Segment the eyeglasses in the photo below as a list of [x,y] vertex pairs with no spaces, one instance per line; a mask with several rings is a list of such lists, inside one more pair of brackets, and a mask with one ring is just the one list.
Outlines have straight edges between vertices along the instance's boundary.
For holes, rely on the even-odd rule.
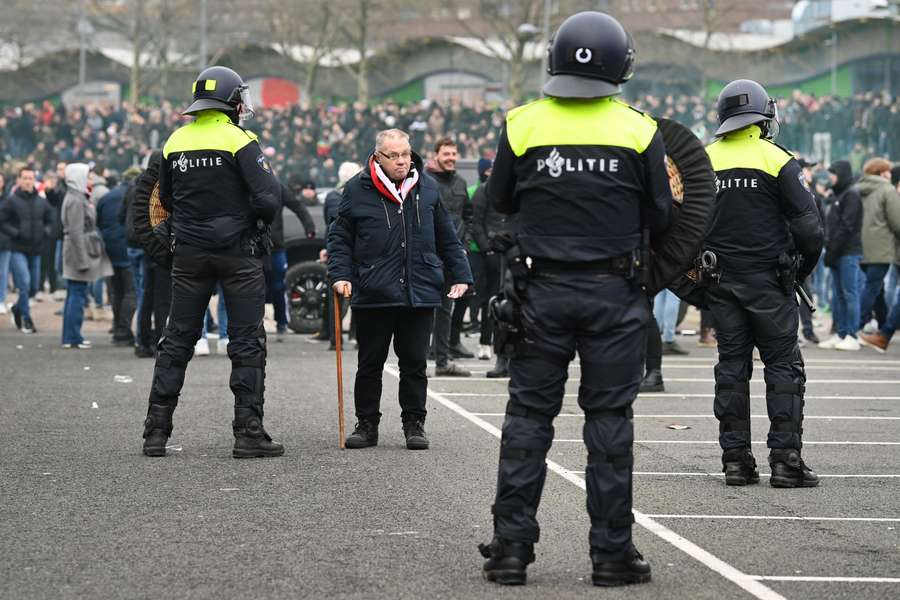
[[411,152],[407,151],[407,152],[387,154],[380,151],[375,152],[380,155],[387,160],[392,162],[396,161],[401,158],[408,160],[412,159],[411,158]]

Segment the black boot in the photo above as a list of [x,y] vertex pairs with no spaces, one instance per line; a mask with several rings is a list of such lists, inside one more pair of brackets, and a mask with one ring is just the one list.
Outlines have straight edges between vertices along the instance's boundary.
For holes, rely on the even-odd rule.
[[235,440],[233,451],[233,458],[277,457],[284,454],[284,446],[278,442],[274,442],[263,427],[262,422],[261,410],[256,409],[256,407],[238,406],[235,410],[235,419],[233,423],[233,429]]
[[409,450],[424,450],[429,448],[429,441],[426,436],[424,428],[424,422],[420,420],[411,420],[403,423],[403,429],[406,439],[406,445]]
[[166,403],[154,402],[152,397],[144,423],[143,442],[143,454],[152,457],[164,457],[166,453],[166,446],[173,429],[172,418],[176,405],[174,402]]
[[483,577],[488,581],[492,581],[502,585],[524,585],[526,581],[526,567],[536,559],[533,550],[533,544],[524,542],[509,542],[495,536],[489,545],[480,544],[478,548],[482,556],[487,559],[483,565]]
[[640,384],[639,393],[649,393],[664,392],[665,390],[662,374],[660,369],[652,369],[647,372]]
[[815,487],[819,484],[819,477],[805,464],[800,455],[800,451],[796,449],[771,449],[769,457],[771,471],[770,486],[778,488]]
[[494,369],[486,373],[486,378],[504,378],[509,377],[508,370],[509,359],[506,357],[498,355],[496,361]]
[[744,486],[753,483],[759,483],[759,474],[756,462],[750,449],[748,448],[737,448],[727,450],[723,453],[722,462],[726,485],[733,486]]
[[378,429],[379,421],[372,419],[359,419],[354,430],[345,440],[345,447],[351,449],[356,449],[377,446],[378,442]]
[[609,561],[603,560],[592,551],[591,558],[593,566],[592,579],[593,585],[609,587],[640,583],[648,583],[651,579],[651,569],[649,564],[633,546],[626,554],[624,559],[617,561]]

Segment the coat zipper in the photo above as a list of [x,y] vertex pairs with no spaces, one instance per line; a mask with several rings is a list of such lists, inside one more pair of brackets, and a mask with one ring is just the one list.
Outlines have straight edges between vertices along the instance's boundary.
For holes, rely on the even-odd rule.
[[393,228],[392,227],[391,222],[386,203],[384,199],[382,199],[382,202],[385,213],[387,224],[389,230]]

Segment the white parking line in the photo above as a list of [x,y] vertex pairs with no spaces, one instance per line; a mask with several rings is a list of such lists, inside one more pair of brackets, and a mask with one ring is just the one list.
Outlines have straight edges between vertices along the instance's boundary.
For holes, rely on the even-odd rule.
[[[900,416],[848,416],[826,415],[804,415],[804,420],[873,420],[900,421]],[[703,418],[716,419],[715,414],[634,414],[633,418],[687,419],[699,419]],[[473,415],[483,417],[505,417],[505,413],[472,413]],[[573,417],[584,418],[584,413],[559,413],[558,417],[572,418]],[[751,418],[768,420],[768,415],[751,415]]]
[[685,519],[708,520],[745,520],[774,521],[818,521],[841,522],[887,522],[889,523],[900,522],[900,518],[860,517],[820,517],[798,516],[763,515],[715,515],[693,514],[649,514],[646,516],[656,519]]
[[751,580],[760,581],[802,582],[852,583],[900,583],[900,578],[870,577],[826,577],[804,576],[750,576]]
[[[896,366],[891,366],[873,365],[869,363],[857,365],[849,365],[844,363],[828,365],[824,364],[814,365],[805,365],[806,371],[852,371],[856,372],[865,371],[900,371],[900,363]],[[664,361],[662,367],[664,374],[670,370],[706,370],[712,372],[714,365],[708,361],[704,364],[674,364]],[[472,373],[482,374],[494,369],[483,364],[471,365],[464,365],[460,364]],[[581,365],[577,364],[570,364],[569,369],[581,369]]]
[[[724,473],[704,472],[652,472],[634,471],[633,476],[656,476],[679,477],[715,477],[720,478],[724,477]],[[900,474],[816,474],[821,478],[848,479],[900,479]],[[584,470],[572,470],[571,473],[578,474],[584,474]],[[760,472],[760,478],[770,477],[770,473],[764,473]]]
[[[656,398],[663,399],[709,399],[714,398],[714,394],[694,393],[646,393],[638,395],[637,399],[652,399]],[[804,395],[805,400],[894,400],[892,401],[900,400],[900,396],[870,396],[836,395],[827,396],[815,395]],[[438,392],[447,397],[466,397],[509,398],[508,392],[498,393],[456,392]],[[765,395],[761,394],[752,394],[750,399],[765,399]],[[565,398],[578,398],[578,393],[566,393]]]
[[[803,445],[833,445],[838,446],[842,445],[859,446],[900,446],[900,442],[857,441],[812,441],[802,440]],[[633,444],[675,444],[698,445],[718,445],[719,441],[701,440],[635,440]],[[583,439],[553,439],[554,443],[583,443]],[[752,441],[751,444],[758,445],[764,445],[768,442],[764,441]]]
[[[676,547],[760,600],[787,600],[783,596],[700,547],[637,510],[633,510],[636,523]],[[437,392],[428,389],[429,397],[499,439],[502,434],[498,428],[484,420],[473,415],[459,405]],[[586,481],[555,462],[548,459],[546,463],[548,468],[582,490],[586,490]],[[399,379],[399,373],[394,367],[386,367],[384,371]]]

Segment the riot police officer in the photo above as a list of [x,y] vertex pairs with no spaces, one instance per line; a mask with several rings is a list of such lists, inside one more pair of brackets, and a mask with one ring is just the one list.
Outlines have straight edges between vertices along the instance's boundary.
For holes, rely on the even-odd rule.
[[253,114],[247,88],[239,75],[227,67],[215,66],[202,71],[194,83],[193,102],[184,113],[197,118],[174,132],[164,146],[159,177],[160,203],[171,213],[173,259],[171,311],[159,345],[144,431],[144,455],[165,456],[167,439],[172,433],[172,418],[184,381],[186,367],[200,333],[205,312],[217,281],[222,285],[229,316],[228,333],[228,354],[232,364],[230,384],[235,400],[233,457],[282,456],[284,447],[271,439],[262,425],[266,346],[263,324],[265,294],[263,255],[268,252],[267,227],[281,207],[280,188],[254,134],[239,125]]
[[801,167],[792,155],[772,141],[777,125],[776,103],[761,85],[751,80],[736,80],[725,86],[718,99],[718,140],[706,147],[717,179],[717,197],[707,230],[705,248],[716,253],[721,271],[720,286],[709,289],[707,302],[717,325],[719,361],[715,369],[715,414],[720,423],[719,441],[723,452],[723,467],[727,485],[744,485],[760,481],[751,447],[750,390],[753,346],[758,347],[764,368],[768,414],[771,422],[767,439],[772,487],[814,487],[819,481],[814,472],[806,466],[800,455],[806,374],[797,338],[799,312],[793,282],[802,281],[814,268],[823,243],[823,230],[813,197],[805,182]]
[[553,420],[561,409],[570,362],[578,351],[582,366],[578,401],[586,416],[583,433],[588,452],[586,475],[587,503],[591,523],[589,539],[594,585],[616,585],[650,581],[650,567],[632,544],[632,405],[641,382],[649,301],[639,281],[643,232],[660,233],[670,224],[672,197],[664,162],[665,148],[654,120],[615,98],[632,74],[634,51],[631,38],[617,20],[600,12],[582,12],[568,18],[559,28],[549,48],[549,79],[543,90],[548,97],[509,111],[486,192],[501,213],[519,213],[518,253],[528,258],[527,282],[519,281],[521,325],[526,337],[509,364],[509,399],[503,428],[494,514],[494,539],[481,547],[485,578],[503,584],[525,584],[527,564],[534,560],[533,545],[539,539],[539,526],[535,517],[546,475],[545,458],[554,436]]

